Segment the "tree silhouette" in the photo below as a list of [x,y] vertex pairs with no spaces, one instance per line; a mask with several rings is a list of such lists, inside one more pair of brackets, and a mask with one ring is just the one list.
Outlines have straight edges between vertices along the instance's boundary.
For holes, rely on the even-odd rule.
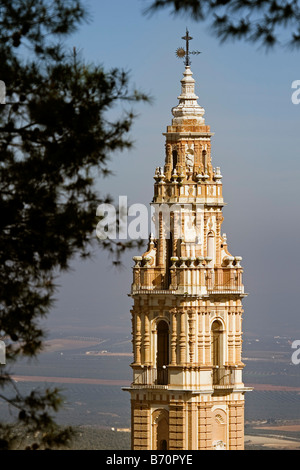
[[174,15],[183,14],[189,15],[194,19],[200,22],[208,21],[213,32],[219,37],[221,41],[232,39],[244,40],[251,43],[256,43],[266,48],[277,46],[286,46],[290,48],[298,48],[300,45],[300,6],[298,0],[204,0],[155,0],[150,2],[149,7],[145,11],[149,13],[161,10],[163,8],[170,8]]
[[[52,415],[59,407],[61,398],[57,390],[34,391],[28,396],[22,396],[16,386],[8,369],[18,358],[35,356],[42,350],[45,334],[39,322],[48,313],[53,301],[56,275],[69,268],[74,255],[89,256],[92,244],[95,239],[96,209],[99,203],[111,201],[97,193],[96,183],[98,178],[109,174],[109,159],[113,153],[132,146],[129,135],[135,116],[131,110],[119,111],[117,118],[109,118],[109,111],[121,103],[131,106],[140,101],[145,102],[149,97],[130,87],[128,73],[117,68],[106,72],[102,66],[85,63],[75,49],[68,51],[62,42],[84,22],[88,20],[88,13],[80,0],[0,0],[0,79],[6,84],[6,104],[0,105],[0,214],[0,299],[0,336],[6,340],[6,366],[0,366],[0,398],[16,411],[15,418],[19,425],[17,433],[11,424],[0,423],[0,449],[8,449],[17,445],[24,430],[34,437],[30,448],[48,448],[66,443],[71,435],[71,430],[58,428]],[[130,243],[114,243],[106,239],[101,246],[117,255],[128,247]]]

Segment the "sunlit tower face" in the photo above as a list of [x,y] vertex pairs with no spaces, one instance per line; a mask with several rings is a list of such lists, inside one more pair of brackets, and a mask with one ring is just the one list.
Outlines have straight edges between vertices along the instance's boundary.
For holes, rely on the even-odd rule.
[[132,448],[136,450],[186,450],[214,449],[239,450],[244,448],[244,395],[247,390],[242,381],[243,364],[241,357],[242,333],[242,300],[245,295],[242,277],[241,257],[232,255],[229,251],[226,235],[221,232],[223,217],[222,210],[224,206],[221,169],[213,166],[211,151],[211,131],[204,118],[205,110],[199,103],[195,91],[195,82],[190,66],[190,54],[201,54],[188,48],[192,38],[186,30],[185,48],[179,47],[176,52],[177,57],[184,60],[185,65],[178,104],[172,110],[172,122],[165,132],[165,165],[155,170],[154,197],[151,204],[155,214],[156,232],[150,236],[147,251],[140,256],[134,257],[133,278],[131,293],[133,304],[132,312],[133,380],[130,388],[132,424]]

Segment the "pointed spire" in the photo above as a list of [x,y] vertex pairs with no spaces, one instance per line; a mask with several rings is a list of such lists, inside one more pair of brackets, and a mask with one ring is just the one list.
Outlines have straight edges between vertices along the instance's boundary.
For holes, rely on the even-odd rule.
[[178,98],[179,100],[179,104],[171,110],[174,117],[171,125],[181,125],[187,120],[194,120],[196,125],[204,125],[205,121],[203,117],[205,110],[197,102],[198,97],[195,93],[195,81],[192,77],[192,73],[190,67],[191,62],[189,57],[191,53],[197,55],[202,52],[196,51],[189,51],[189,42],[193,39],[189,34],[188,28],[186,30],[186,34],[182,38],[186,43],[186,48],[184,49],[181,47],[177,49],[176,54],[178,58],[185,58],[185,68],[184,77],[181,81],[181,94]]
[[181,81],[181,93],[179,97],[179,104],[171,110],[174,117],[172,121],[172,125],[178,125],[182,124],[186,120],[196,120],[198,125],[204,125],[205,123],[203,116],[205,112],[204,108],[199,105],[197,101],[198,97],[195,93],[195,81],[192,76],[193,74],[189,66],[185,67],[184,77]]

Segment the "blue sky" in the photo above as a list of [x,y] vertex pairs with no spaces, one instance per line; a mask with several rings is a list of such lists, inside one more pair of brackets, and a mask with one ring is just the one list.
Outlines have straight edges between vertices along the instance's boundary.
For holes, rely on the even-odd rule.
[[[267,53],[255,46],[239,42],[221,44],[210,32],[207,24],[196,22],[187,17],[174,18],[167,9],[150,17],[143,15],[146,0],[88,0],[92,19],[67,41],[71,47],[76,46],[86,61],[102,64],[106,70],[117,67],[130,71],[132,85],[152,95],[154,103],[137,105],[136,110],[139,114],[131,133],[136,145],[131,151],[113,155],[111,167],[116,176],[102,182],[98,189],[114,196],[127,195],[129,203],[140,202],[148,205],[152,199],[155,168],[164,164],[164,138],[162,134],[171,122],[171,108],[177,105],[184,64],[175,55],[176,48],[184,45],[182,39],[187,26],[193,39],[189,48],[202,51],[201,55],[192,57],[191,68],[195,78],[198,101],[205,109],[205,120],[215,134],[212,141],[213,166],[221,166],[224,198],[227,204],[223,211],[224,218],[222,232],[226,232],[231,254],[243,256],[245,290],[250,294],[244,302],[244,331],[280,334],[293,331],[296,340],[300,334],[298,292],[300,285],[298,272],[300,215],[299,208],[300,167],[299,162],[300,124],[300,106],[292,103],[292,81],[300,79],[299,52],[280,49]],[[110,328],[131,329],[130,312],[132,300],[126,295],[130,292],[132,256],[140,253],[132,252],[125,255],[123,271],[113,270],[106,254],[99,252],[89,261],[73,263],[73,271],[60,278],[56,304],[47,321],[48,329],[67,327]]]

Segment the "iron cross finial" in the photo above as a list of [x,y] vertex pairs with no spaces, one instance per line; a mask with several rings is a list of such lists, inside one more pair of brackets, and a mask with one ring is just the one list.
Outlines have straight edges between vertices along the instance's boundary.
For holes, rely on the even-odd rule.
[[188,29],[186,29],[186,35],[181,38],[186,41],[186,49],[185,53],[186,59],[186,64],[187,66],[190,65],[189,54],[189,41],[193,39],[189,34]]
[[189,34],[189,32],[187,28],[186,31],[186,35],[181,38],[186,41],[186,47],[185,51],[183,48],[178,48],[176,52],[177,57],[181,58],[185,57],[185,65],[188,66],[191,64],[190,58],[189,55],[192,54],[197,55],[201,53],[202,52],[196,51],[189,51],[189,41],[193,39]]

